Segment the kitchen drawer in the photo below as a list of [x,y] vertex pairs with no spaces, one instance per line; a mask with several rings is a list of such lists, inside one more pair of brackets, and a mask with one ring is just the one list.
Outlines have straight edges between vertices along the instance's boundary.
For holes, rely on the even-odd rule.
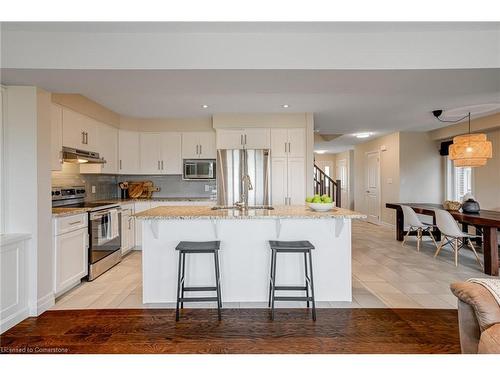
[[87,212],[82,214],[79,214],[68,216],[59,217],[55,218],[54,229],[54,234],[57,235],[70,232],[79,229],[83,228],[87,228],[88,222],[88,216]]

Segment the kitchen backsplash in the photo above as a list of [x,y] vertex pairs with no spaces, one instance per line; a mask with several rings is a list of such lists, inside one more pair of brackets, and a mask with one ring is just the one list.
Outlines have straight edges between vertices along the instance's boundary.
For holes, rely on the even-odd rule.
[[[140,175],[111,175],[89,174],[80,174],[78,165],[69,163],[63,163],[62,171],[52,172],[52,186],[61,186],[84,185],[87,192],[86,200],[93,200],[114,199],[120,197],[120,190],[117,184],[122,181],[144,181],[148,180],[153,182],[155,186],[160,188],[160,192],[153,192],[153,198],[177,198],[181,197],[192,198],[206,197],[207,198],[214,198],[214,192],[216,185],[216,181],[187,181],[183,180],[181,175],[156,176]],[[91,192],[94,185],[95,193]]]
[[155,186],[160,188],[160,192],[153,192],[153,198],[158,198],[163,197],[167,198],[190,197],[205,197],[210,198],[212,194],[212,190],[216,190],[216,185],[215,181],[197,181],[193,180],[189,181],[183,180],[181,175],[153,176],[141,176],[133,175],[127,176],[121,175],[116,177],[118,178],[118,183],[122,181],[142,181],[147,180],[152,181]]

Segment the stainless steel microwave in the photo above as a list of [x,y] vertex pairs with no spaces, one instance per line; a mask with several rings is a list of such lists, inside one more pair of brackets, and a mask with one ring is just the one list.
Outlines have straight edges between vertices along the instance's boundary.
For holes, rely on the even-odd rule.
[[215,179],[215,166],[216,162],[215,159],[184,159],[183,166],[183,179],[188,180],[206,180]]

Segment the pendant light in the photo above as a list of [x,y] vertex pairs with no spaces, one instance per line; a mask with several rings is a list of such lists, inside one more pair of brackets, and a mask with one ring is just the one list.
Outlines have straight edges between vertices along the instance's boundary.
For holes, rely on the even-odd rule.
[[483,166],[487,163],[487,159],[492,158],[492,145],[490,141],[488,141],[486,135],[481,133],[471,133],[471,114],[469,111],[468,116],[468,120],[469,130],[468,134],[457,136],[453,138],[453,144],[449,146],[449,158],[454,161],[454,167],[474,167]]

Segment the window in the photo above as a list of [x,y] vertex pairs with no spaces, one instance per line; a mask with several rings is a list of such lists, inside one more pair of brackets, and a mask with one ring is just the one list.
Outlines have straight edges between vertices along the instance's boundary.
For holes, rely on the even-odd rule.
[[464,195],[468,193],[472,193],[472,167],[455,167],[452,161],[446,157],[447,168],[446,185],[446,199],[451,200],[462,201]]

